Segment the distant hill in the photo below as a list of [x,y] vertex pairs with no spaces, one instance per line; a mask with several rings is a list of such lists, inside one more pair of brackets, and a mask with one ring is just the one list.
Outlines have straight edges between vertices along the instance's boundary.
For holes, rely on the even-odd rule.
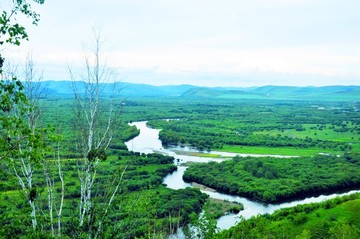
[[[175,97],[180,96],[189,89],[194,88],[194,86],[188,85],[180,85],[172,86],[174,85],[164,86],[156,86],[144,84],[119,83],[117,87],[119,93],[125,97]],[[72,85],[72,81],[45,81],[44,85],[47,89],[48,95],[53,96],[72,96],[73,94]],[[113,84],[105,84],[103,90],[104,94],[110,94]],[[80,92],[83,89],[82,82],[78,84]]]
[[230,87],[223,88],[219,87],[215,88],[193,88],[183,93],[182,97],[194,97],[201,98],[205,97],[210,98],[218,98],[241,99],[268,99],[291,100],[321,100],[332,101],[330,100],[339,101],[360,101],[360,86],[342,86],[304,87],[282,86],[263,86],[261,87],[237,88],[228,88]]
[[[178,85],[156,86],[144,84],[121,83],[119,88],[120,92],[119,93],[126,98],[149,97],[176,97],[187,98],[232,99],[245,99],[300,100],[353,101],[360,101],[360,86],[331,86],[315,87],[311,86],[307,87],[281,86],[242,87],[203,87],[188,85]],[[73,94],[71,81],[47,81],[43,84],[47,88],[48,96],[54,96],[71,97]],[[110,94],[112,88],[112,84],[103,84],[103,92],[106,94]],[[78,84],[80,90],[82,90],[84,86],[82,84]]]

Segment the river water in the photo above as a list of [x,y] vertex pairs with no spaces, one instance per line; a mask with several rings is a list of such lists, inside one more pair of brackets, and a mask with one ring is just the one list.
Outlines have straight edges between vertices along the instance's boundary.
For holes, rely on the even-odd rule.
[[[133,139],[125,143],[129,150],[131,151],[143,153],[161,153],[165,155],[173,156],[176,159],[174,163],[178,165],[178,170],[165,177],[163,182],[171,189],[180,189],[188,187],[193,187],[191,183],[184,182],[182,177],[187,167],[182,165],[183,163],[190,162],[208,162],[213,161],[220,162],[236,156],[254,156],[259,157],[271,156],[276,157],[287,158],[290,156],[274,155],[239,154],[213,151],[208,153],[218,156],[212,158],[187,155],[183,154],[190,153],[195,153],[200,151],[186,147],[174,147],[164,148],[159,138],[159,134],[160,130],[147,127],[145,120],[140,122],[134,122],[129,125],[135,126],[140,130],[140,134]],[[278,204],[264,204],[250,200],[246,198],[217,192],[214,190],[201,190],[202,192],[207,194],[212,198],[237,202],[244,204],[244,209],[237,214],[231,214],[223,216],[217,220],[217,226],[221,229],[227,229],[234,225],[242,218],[248,219],[253,216],[261,214],[270,214],[279,209],[288,207],[292,207],[301,204],[319,202],[340,196],[347,195],[358,192],[360,192],[360,190],[354,190],[344,193],[327,195],[323,195],[315,197],[311,197],[299,200]]]

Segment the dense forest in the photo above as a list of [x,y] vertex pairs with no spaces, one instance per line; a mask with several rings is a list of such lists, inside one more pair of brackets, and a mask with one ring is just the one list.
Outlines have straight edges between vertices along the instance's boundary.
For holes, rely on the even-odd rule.
[[244,158],[237,158],[219,163],[213,162],[205,164],[191,164],[184,174],[183,178],[188,181],[193,181],[221,191],[250,198],[267,203],[274,203],[296,198],[301,198],[307,196],[333,192],[337,190],[355,188],[360,187],[360,159],[359,154],[351,155],[350,154],[342,157],[317,155],[313,157],[285,158],[269,158],[271,157],[259,158],[250,157]]
[[[103,222],[107,229],[101,237],[131,238],[144,236],[150,231],[160,236],[174,231],[177,227],[188,223],[193,214],[198,214],[207,199],[206,195],[195,189],[174,190],[168,189],[161,185],[164,176],[176,169],[173,163],[173,158],[157,154],[143,155],[126,151],[118,151],[117,156],[112,156],[100,165],[98,173],[97,185],[94,189],[94,214],[99,216],[103,214],[102,208],[110,190],[114,177],[118,177],[124,167],[128,165],[125,173],[121,189],[109,211],[109,217]],[[1,178],[0,188],[1,194],[0,215],[2,224],[0,235],[6,238],[14,238],[16,234],[20,237],[29,235],[28,205],[20,195],[16,179],[12,179],[4,174]],[[69,237],[83,237],[89,229],[73,227],[77,220],[73,212],[77,210],[77,201],[80,196],[80,188],[76,166],[76,161],[67,159],[64,163],[64,173],[66,193],[65,193],[62,220],[65,235]],[[46,225],[48,215],[46,205],[47,187],[42,175],[42,169],[34,170],[34,179],[36,191],[36,199],[44,208],[38,208],[44,213],[38,217],[39,223]],[[42,228],[35,237],[42,235],[46,237],[46,228]],[[60,194],[60,187],[55,193]],[[58,180],[55,184],[61,184]]]
[[301,205],[295,207],[280,210],[271,215],[264,215],[241,221],[238,225],[228,230],[221,232],[216,235],[211,237],[220,239],[227,238],[239,239],[242,238],[262,238],[266,239],[275,238],[295,238],[299,239],[312,238],[346,238],[351,239],[359,238],[360,234],[360,220],[359,216],[360,204],[359,194],[338,198],[321,203]]

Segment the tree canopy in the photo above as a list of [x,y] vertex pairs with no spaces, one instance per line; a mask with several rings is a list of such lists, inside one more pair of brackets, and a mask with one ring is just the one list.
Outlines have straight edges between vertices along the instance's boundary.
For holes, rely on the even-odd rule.
[[[45,0],[36,0],[30,1],[24,0],[13,0],[9,2],[9,6],[7,10],[2,10],[0,18],[0,47],[6,44],[20,45],[21,40],[28,40],[28,35],[26,30],[23,24],[19,23],[17,16],[22,15],[26,16],[30,20],[32,24],[37,25],[40,19],[40,15],[32,9],[31,1],[38,4],[43,4]],[[0,53],[0,72],[1,74],[1,69],[3,65],[4,59]]]

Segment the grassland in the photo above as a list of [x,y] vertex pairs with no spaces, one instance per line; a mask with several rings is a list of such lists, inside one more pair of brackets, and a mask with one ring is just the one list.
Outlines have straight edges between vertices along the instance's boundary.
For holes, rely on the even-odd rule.
[[321,153],[325,154],[338,155],[348,151],[360,152],[360,141],[359,137],[360,127],[358,107],[356,103],[323,102],[316,105],[312,102],[293,102],[235,101],[231,103],[224,101],[204,101],[200,103],[196,101],[169,112],[178,114],[175,117],[182,120],[172,121],[152,120],[148,123],[153,127],[161,129],[160,138],[164,145],[187,145],[203,151],[214,150],[238,153],[267,154],[278,154],[296,156],[309,156]]
[[202,152],[194,152],[182,150],[174,150],[172,151],[179,155],[184,155],[200,157],[211,158],[227,158],[225,157],[224,157],[218,154]]
[[273,148],[273,147],[251,146],[234,146],[226,145],[219,149],[219,151],[228,152],[230,152],[242,154],[254,154],[273,155],[296,156],[313,156],[322,153],[336,155],[341,154],[344,152],[329,149],[317,148],[309,148],[287,147],[279,147]]

